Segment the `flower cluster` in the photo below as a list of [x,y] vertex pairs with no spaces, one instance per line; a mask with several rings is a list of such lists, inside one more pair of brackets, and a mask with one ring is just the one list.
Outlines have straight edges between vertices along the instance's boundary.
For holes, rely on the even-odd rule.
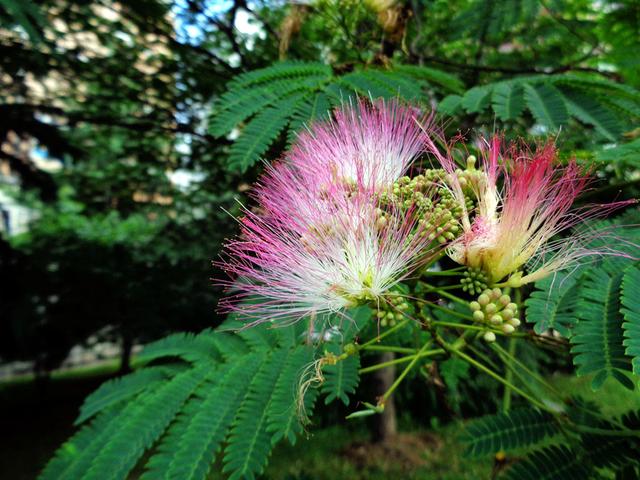
[[[432,213],[437,204],[434,188],[422,188],[419,200],[393,193],[393,186],[423,151],[431,122],[414,109],[395,102],[370,104],[361,102],[354,106],[336,111],[332,122],[316,124],[307,132],[302,134],[284,160],[268,168],[255,190],[259,213],[248,211],[241,221],[241,236],[227,245],[229,260],[221,264],[233,278],[227,284],[234,292],[221,303],[223,310],[240,312],[255,321],[289,322],[307,316],[341,312],[345,308],[367,302],[378,304],[385,301],[384,295],[425,261],[434,256],[441,248],[434,240],[440,233],[437,229],[445,220]],[[429,222],[424,221],[427,210],[432,210]]]
[[[462,235],[448,247],[448,255],[456,262],[481,271],[488,277],[488,285],[495,285],[502,281],[512,287],[518,287],[575,265],[584,257],[624,254],[609,247],[593,247],[593,241],[612,235],[607,231],[585,231],[551,242],[552,237],[591,218],[601,217],[616,209],[635,202],[633,200],[585,207],[579,210],[571,208],[577,196],[585,190],[589,175],[572,160],[561,166],[554,143],[550,142],[533,151],[517,144],[506,145],[498,135],[490,139],[481,141],[481,169],[475,169],[476,157],[468,157],[466,170],[458,169],[450,151],[444,156],[431,142],[429,149],[448,173],[448,181],[451,191],[463,209],[461,219]],[[469,194],[474,198],[475,209],[467,208]],[[498,184],[502,178],[502,189]]]
[[[232,278],[225,283],[233,293],[221,302],[222,311],[238,311],[254,322],[288,323],[306,317],[341,312],[346,308],[366,303],[374,306],[381,324],[392,324],[411,307],[398,285],[426,263],[446,252],[452,260],[467,267],[459,286],[470,295],[480,295],[471,305],[474,320],[509,334],[518,326],[517,308],[499,287],[516,288],[572,266],[585,257],[596,255],[624,255],[603,242],[611,232],[586,230],[552,241],[558,234],[590,218],[598,217],[633,201],[571,209],[575,198],[588,187],[588,174],[573,160],[561,165],[553,142],[532,151],[517,143],[506,145],[501,136],[481,140],[479,158],[467,156],[465,169],[458,168],[451,146],[444,155],[436,146],[438,135],[431,118],[422,116],[417,109],[395,102],[361,102],[334,112],[332,121],[314,124],[297,138],[297,142],[281,161],[267,167],[253,193],[259,208],[241,218],[241,236],[227,244],[228,260],[221,264]],[[426,151],[432,154],[439,163],[430,169],[418,170],[415,160]]]

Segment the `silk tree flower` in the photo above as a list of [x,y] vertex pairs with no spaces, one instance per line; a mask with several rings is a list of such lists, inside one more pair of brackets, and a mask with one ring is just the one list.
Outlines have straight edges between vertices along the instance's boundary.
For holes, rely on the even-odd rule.
[[348,187],[356,184],[374,191],[387,188],[408,171],[410,166],[424,150],[427,135],[433,130],[433,116],[422,116],[418,109],[393,101],[381,101],[369,102],[360,99],[356,104],[334,110],[333,120],[313,124],[308,131],[301,133],[286,159],[313,181],[308,188],[320,193],[329,185],[344,185]]
[[[365,190],[353,192],[348,196],[337,194],[331,207],[327,207],[327,198],[317,197],[317,214],[311,223],[305,215],[295,217],[282,210],[274,210],[265,216],[248,212],[241,222],[241,236],[227,245],[229,259],[221,265],[233,278],[226,284],[235,292],[221,302],[221,311],[237,311],[250,320],[250,324],[268,321],[279,323],[293,322],[303,317],[335,313],[340,314],[345,308],[369,302],[382,302],[384,294],[439,251],[431,248],[432,242],[412,216],[389,211],[383,216],[375,198]],[[305,208],[313,208],[309,203]]]
[[[482,140],[482,169],[475,170],[472,156],[465,172],[458,170],[450,153],[442,155],[432,142],[428,147],[448,173],[452,191],[463,206],[465,201],[464,190],[470,191],[477,203],[473,213],[464,209],[461,221],[464,234],[447,248],[449,256],[457,263],[484,270],[493,285],[507,278],[507,285],[515,287],[538,280],[558,271],[575,266],[585,257],[607,255],[627,255],[605,245],[597,248],[589,247],[596,240],[614,235],[608,230],[594,231],[588,230],[557,240],[551,240],[555,235],[590,219],[604,216],[616,209],[635,202],[635,200],[588,206],[577,210],[570,209],[577,196],[584,191],[588,183],[588,174],[572,160],[565,166],[559,164],[556,146],[551,141],[533,152],[513,144],[503,149],[501,137],[495,136],[490,141]],[[501,176],[504,187],[497,186]],[[528,271],[526,275],[522,271],[526,266]]]

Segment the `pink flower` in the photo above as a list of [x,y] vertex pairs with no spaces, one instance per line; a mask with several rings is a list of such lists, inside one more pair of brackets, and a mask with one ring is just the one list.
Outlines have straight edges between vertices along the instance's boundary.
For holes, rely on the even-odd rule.
[[[611,248],[589,248],[589,244],[597,238],[611,235],[609,231],[586,231],[553,241],[552,237],[589,219],[604,216],[616,209],[635,202],[634,200],[600,205],[593,205],[577,210],[570,210],[574,201],[586,188],[589,176],[572,160],[565,166],[559,166],[555,145],[550,142],[533,152],[513,144],[503,150],[501,138],[496,136],[489,141],[482,140],[482,169],[474,170],[472,159],[466,172],[457,171],[452,155],[442,156],[432,143],[430,149],[450,175],[450,184],[456,198],[464,205],[464,190],[469,191],[476,200],[475,212],[464,212],[462,218],[463,235],[448,248],[448,255],[458,263],[483,269],[495,284],[509,276],[508,284],[515,287],[538,280],[554,272],[576,265],[582,258],[593,255],[624,254]],[[500,175],[503,179],[502,190],[497,186]],[[525,275],[522,271],[526,265],[529,273]]]
[[407,209],[381,203],[381,198],[424,150],[426,135],[422,129],[431,128],[430,119],[418,118],[418,112],[397,102],[360,102],[356,105],[334,112],[335,120],[316,124],[299,136],[296,144],[280,163],[267,167],[254,193],[260,213],[247,212],[241,223],[241,237],[227,244],[228,260],[221,265],[233,278],[225,283],[234,293],[220,303],[223,311],[237,311],[257,321],[294,321],[305,316],[340,312],[345,308],[363,303],[384,301],[383,295],[436,252],[432,247],[434,234],[424,226],[438,223],[420,223],[411,206]]
[[433,127],[432,122],[433,116],[425,117],[415,108],[403,105],[396,101],[383,101],[369,102],[360,99],[356,105],[335,110],[333,121],[313,124],[309,131],[301,133],[287,158],[290,163],[313,181],[308,187],[320,192],[329,185],[358,185],[373,190],[388,188],[400,177],[406,173],[409,167],[424,150],[426,136]]
[[[273,210],[266,216],[249,213],[242,221],[242,233],[240,239],[229,242],[226,249],[231,258],[221,266],[237,280],[225,283],[236,292],[221,302],[222,311],[238,311],[257,323],[266,321],[281,322],[295,321],[305,316],[340,312],[345,308],[368,302],[379,302],[388,290],[407,276],[426,260],[434,256],[434,250],[429,248],[431,241],[410,216],[392,211],[382,216],[381,210],[368,192],[353,192],[350,196],[338,195],[330,207],[327,199],[318,197],[315,220],[307,223],[306,214],[292,216]],[[275,169],[270,175],[276,175],[281,169]]]

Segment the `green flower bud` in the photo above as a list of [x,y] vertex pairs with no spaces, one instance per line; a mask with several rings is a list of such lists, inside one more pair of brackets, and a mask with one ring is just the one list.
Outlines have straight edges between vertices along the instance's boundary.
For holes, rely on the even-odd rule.
[[511,309],[507,308],[505,308],[501,313],[502,318],[507,321],[512,319],[514,317],[514,313]]
[[466,165],[468,170],[474,170],[477,159],[474,155],[470,155],[467,159],[466,161]]
[[500,288],[494,288],[492,291],[492,295],[491,295],[493,300],[498,300],[502,294],[502,292]]
[[497,310],[497,308],[495,304],[494,303],[490,303],[484,307],[487,314],[494,314]]
[[517,306],[518,305],[514,303],[510,303],[505,307],[515,312],[518,310]]
[[489,304],[490,300],[490,297],[484,293],[480,295],[477,300],[478,302],[481,306],[485,306]]
[[473,312],[473,319],[476,321],[480,322],[484,321],[484,319],[485,317],[483,312],[478,310]]
[[502,329],[505,334],[510,334],[514,332],[515,330],[514,326],[510,324],[506,323],[502,325]]
[[515,328],[516,328],[521,325],[521,321],[517,318],[513,318],[508,322]]
[[503,319],[501,316],[496,314],[491,317],[490,322],[495,325],[499,325],[503,323]]
[[502,295],[498,300],[501,305],[506,306],[512,301],[508,295]]
[[469,303],[470,309],[475,312],[475,311],[479,311],[481,309],[481,305],[477,301],[473,301]]
[[483,338],[487,343],[491,343],[496,341],[496,336],[493,332],[489,331],[488,331],[484,333]]

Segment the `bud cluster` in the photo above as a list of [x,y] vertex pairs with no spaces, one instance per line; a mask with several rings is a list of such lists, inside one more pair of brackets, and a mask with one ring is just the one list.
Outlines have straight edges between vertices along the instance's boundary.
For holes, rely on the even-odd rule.
[[[462,207],[449,189],[444,186],[447,173],[442,169],[427,169],[415,177],[404,176],[398,179],[389,191],[382,193],[381,198],[381,204],[395,205],[405,210],[414,209],[412,213],[419,223],[421,235],[428,236],[430,240],[434,240],[441,244],[454,240],[461,232],[459,220],[463,213]],[[465,196],[467,209],[473,208],[473,200],[471,196]]]
[[[511,302],[510,296],[502,293],[501,289],[495,288],[486,290],[478,296],[477,301],[473,301],[469,304],[472,311],[472,315],[475,321],[482,323],[495,328],[499,328],[506,334],[512,334],[521,323],[518,317],[518,309],[517,304]],[[496,338],[494,335],[488,337],[485,335],[485,340],[492,341]]]
[[464,272],[463,277],[460,281],[462,285],[462,290],[472,295],[477,295],[487,289],[489,278],[480,268],[469,267],[467,271]]
[[485,181],[486,175],[483,170],[477,170],[475,167],[477,160],[475,156],[471,155],[466,159],[466,169],[464,170],[458,168],[455,170],[455,174],[461,187],[466,194],[467,192],[472,193],[475,186]]
[[404,298],[403,294],[396,292],[390,292],[385,296],[386,302],[380,302],[376,309],[376,317],[381,327],[394,326],[399,321],[403,319],[405,312],[408,312],[411,308],[411,304]]

